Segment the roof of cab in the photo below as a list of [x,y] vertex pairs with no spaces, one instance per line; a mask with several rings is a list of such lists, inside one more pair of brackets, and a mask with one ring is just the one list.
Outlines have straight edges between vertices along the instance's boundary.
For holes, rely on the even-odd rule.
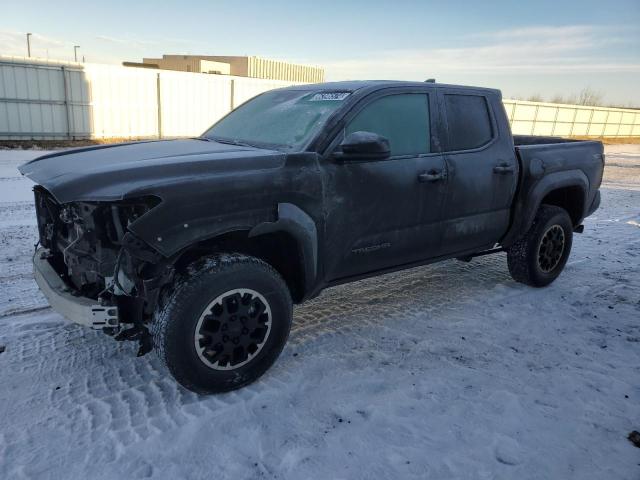
[[432,82],[399,81],[399,80],[353,80],[349,81],[345,81],[305,84],[286,87],[285,88],[290,89],[319,91],[334,91],[339,90],[353,92],[364,89],[374,90],[377,88],[394,87],[415,87],[420,86],[430,88],[448,88],[482,90],[493,93],[501,93],[498,89],[482,87],[456,85],[444,84]]

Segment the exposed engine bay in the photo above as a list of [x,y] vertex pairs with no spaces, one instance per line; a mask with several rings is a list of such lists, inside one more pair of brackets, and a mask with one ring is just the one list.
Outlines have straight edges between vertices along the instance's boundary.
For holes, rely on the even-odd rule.
[[160,287],[172,278],[173,272],[171,265],[163,261],[164,257],[135,237],[127,228],[139,218],[161,202],[157,197],[145,197],[131,201],[111,202],[75,202],[60,204],[42,187],[34,188],[40,245],[46,249],[48,262],[67,285],[74,295],[94,299],[101,305],[118,308],[118,322],[101,329],[106,333],[113,336],[118,340],[135,340],[140,342],[139,356],[151,350],[151,339],[146,326],[157,303]]

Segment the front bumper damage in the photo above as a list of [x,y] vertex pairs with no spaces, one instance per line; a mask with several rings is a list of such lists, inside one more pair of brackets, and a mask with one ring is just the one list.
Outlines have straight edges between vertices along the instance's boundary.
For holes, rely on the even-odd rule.
[[97,330],[108,328],[119,329],[119,316],[118,305],[100,305],[95,299],[74,295],[72,290],[54,269],[48,261],[49,253],[46,248],[39,248],[33,257],[34,277],[40,289],[50,303],[52,309],[72,322]]
[[45,190],[38,186],[34,188],[40,245],[33,258],[34,276],[39,287],[54,310],[72,322],[103,332],[119,341],[137,341],[139,345],[138,355],[142,355],[152,350],[152,341],[148,326],[156,307],[161,288],[172,279],[173,267],[161,255],[129,232],[128,228],[161,201],[155,197],[143,197],[132,200],[108,203],[94,202],[74,202],[60,204]]

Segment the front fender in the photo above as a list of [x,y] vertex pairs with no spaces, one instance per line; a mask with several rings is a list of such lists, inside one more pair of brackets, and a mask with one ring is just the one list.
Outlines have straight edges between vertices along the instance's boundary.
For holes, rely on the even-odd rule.
[[284,232],[291,235],[296,241],[300,248],[304,283],[304,287],[303,291],[307,292],[314,284],[317,277],[318,263],[318,238],[316,225],[312,218],[305,212],[294,204],[288,203],[278,203],[277,219],[274,221],[261,223],[252,228],[249,233],[249,237],[254,237],[265,234],[277,232]]
[[168,259],[190,246],[235,231],[248,231],[253,227],[261,223],[273,221],[275,217],[275,212],[273,208],[264,208],[251,210],[240,207],[235,211],[220,212],[207,203],[165,209],[162,203],[128,227],[130,231]]

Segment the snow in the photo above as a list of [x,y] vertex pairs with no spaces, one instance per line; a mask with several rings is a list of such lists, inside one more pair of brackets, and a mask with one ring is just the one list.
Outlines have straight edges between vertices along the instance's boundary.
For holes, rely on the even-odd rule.
[[69,324],[48,308],[32,279],[30,261],[36,230],[29,183],[15,172],[16,165],[43,152],[0,151],[0,344],[7,348],[0,356],[0,478],[104,479],[119,478],[200,478],[359,479],[410,478],[627,479],[640,477],[640,452],[625,437],[640,428],[640,146],[609,146],[601,209],[585,222],[585,233],[575,237],[572,255],[564,273],[549,288],[533,289],[511,281],[503,255],[481,257],[468,264],[451,261],[332,288],[313,301],[297,308],[290,340],[278,362],[260,381],[237,392],[203,398],[176,386],[153,354],[136,359],[134,344],[116,342],[102,334]]

